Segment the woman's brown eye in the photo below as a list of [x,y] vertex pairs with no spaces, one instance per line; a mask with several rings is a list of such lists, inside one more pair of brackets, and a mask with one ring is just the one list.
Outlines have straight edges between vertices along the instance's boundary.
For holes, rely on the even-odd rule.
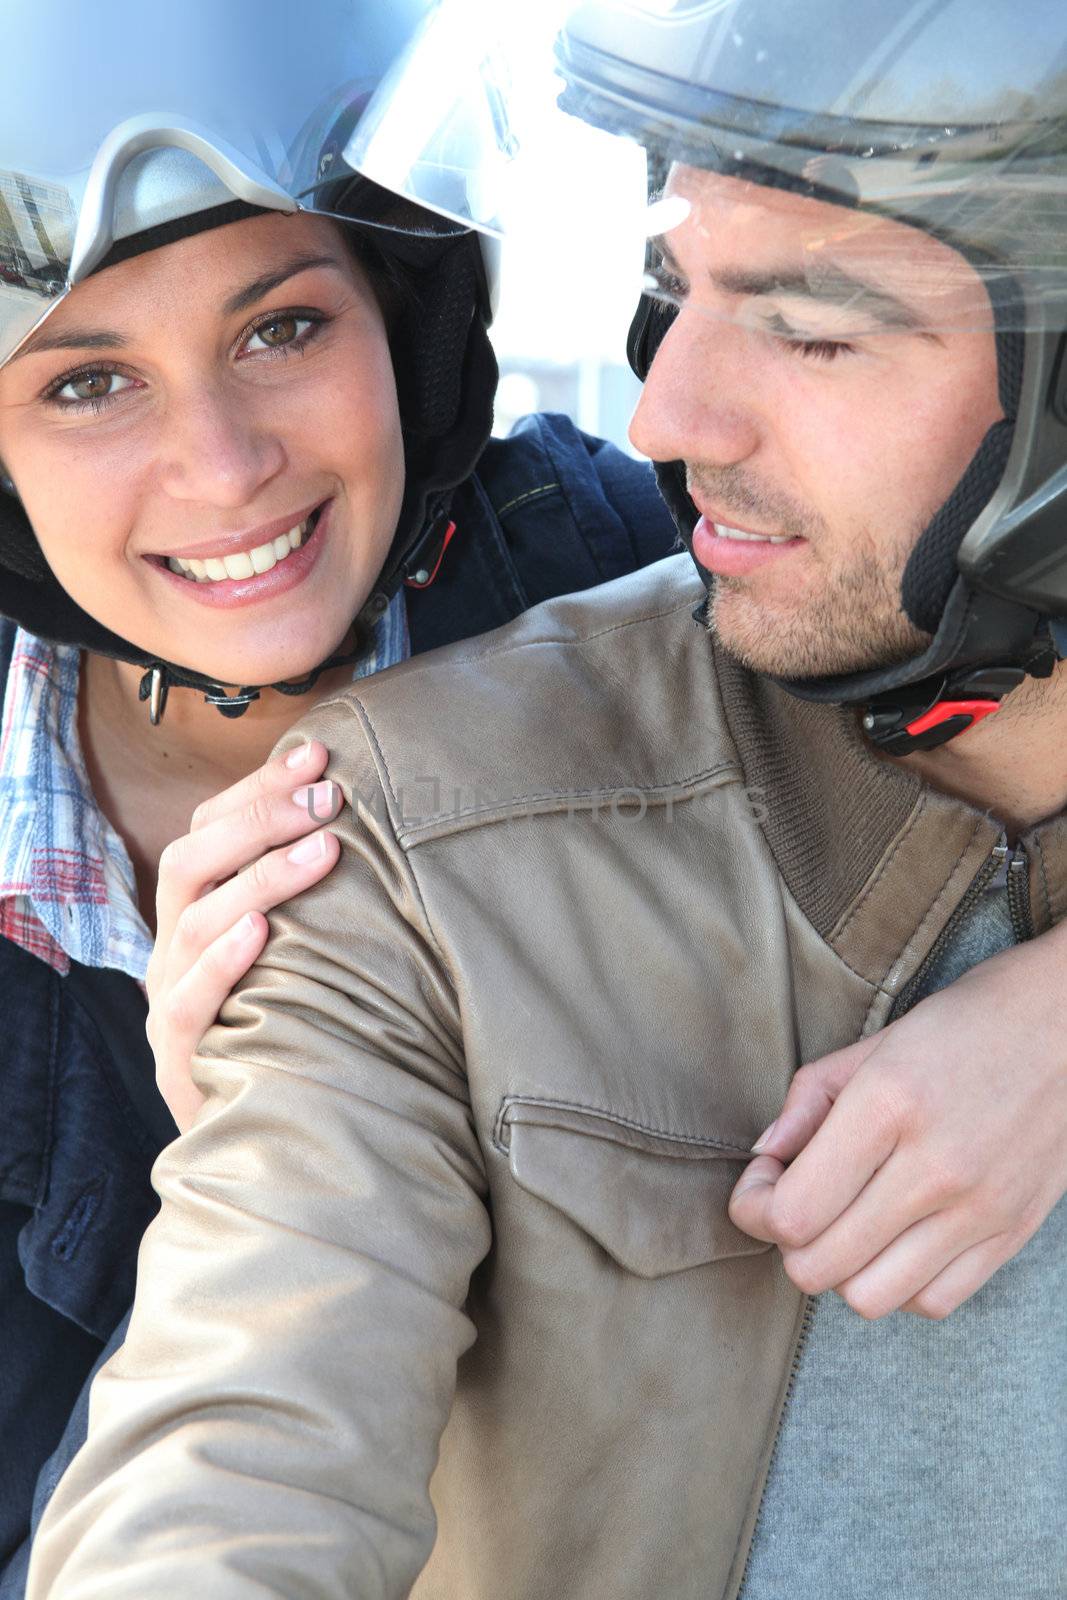
[[280,317],[260,326],[256,332],[267,346],[279,346],[290,342],[297,336],[298,326],[298,320],[294,317]]
[[74,398],[81,400],[91,400],[106,397],[111,391],[114,380],[112,373],[96,372],[87,374],[70,382],[67,386]]

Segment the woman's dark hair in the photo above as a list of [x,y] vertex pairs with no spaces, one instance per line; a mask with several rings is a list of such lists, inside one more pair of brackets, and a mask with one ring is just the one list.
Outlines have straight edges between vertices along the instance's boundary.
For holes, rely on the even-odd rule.
[[[387,230],[397,228],[412,236],[425,235],[431,237],[440,232],[440,226],[431,214],[362,176],[337,181],[329,191],[320,191],[319,202],[323,209],[340,221],[349,250],[367,277],[381,309],[387,330],[391,335],[405,318],[419,309],[420,297],[415,275],[408,264],[400,260]],[[377,236],[374,224],[383,230]],[[343,226],[350,217],[352,226]]]

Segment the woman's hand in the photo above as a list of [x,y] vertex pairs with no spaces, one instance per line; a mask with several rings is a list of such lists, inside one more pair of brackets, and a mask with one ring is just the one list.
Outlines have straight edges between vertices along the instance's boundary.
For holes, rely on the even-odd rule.
[[808,1294],[834,1288],[854,1310],[869,1319],[900,1309],[938,1320],[948,1315],[1023,1247],[1067,1189],[1067,1047],[1061,1002],[1067,943],[1067,925],[985,962],[881,1032],[800,1069],[773,1126],[733,1191],[729,1215],[741,1230],[779,1245],[788,1277]]
[[181,1132],[189,1127],[203,1099],[190,1080],[191,1056],[230,992],[262,952],[269,931],[265,913],[324,878],[339,858],[340,845],[321,824],[336,819],[344,801],[336,784],[318,781],[329,759],[325,746],[315,740],[271,760],[244,780],[196,808],[189,833],[170,844],[161,857],[157,889],[157,936],[146,979],[149,1002],[148,1037],[154,1051],[158,1086]]

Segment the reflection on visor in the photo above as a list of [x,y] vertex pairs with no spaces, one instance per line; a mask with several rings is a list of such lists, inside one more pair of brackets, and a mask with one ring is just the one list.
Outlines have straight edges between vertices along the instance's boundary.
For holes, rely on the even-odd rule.
[[28,291],[43,298],[53,298],[65,289],[76,220],[65,188],[30,180],[20,173],[0,172],[0,279],[7,287]]
[[652,239],[644,285],[645,293],[669,305],[795,338],[799,342],[874,338],[887,334],[931,335],[1017,328],[1035,311],[1023,301],[1024,288],[1033,300],[1039,277],[1036,264],[1024,277],[1018,269],[965,251],[929,232],[880,214],[827,202],[737,176],[679,162],[666,170],[666,193],[654,209],[661,214],[672,204],[681,204],[685,212],[677,221],[668,217]]

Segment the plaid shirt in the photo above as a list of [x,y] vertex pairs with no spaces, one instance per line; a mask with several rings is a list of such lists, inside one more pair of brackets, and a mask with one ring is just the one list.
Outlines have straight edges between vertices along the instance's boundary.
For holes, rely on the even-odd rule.
[[[138,908],[134,870],[125,844],[101,811],[93,795],[80,744],[76,714],[81,652],[75,647],[49,644],[2,618],[0,626],[14,634],[0,734],[0,934],[65,974],[72,960],[88,966],[116,968],[143,983],[153,940]],[[402,591],[374,628],[374,650],[353,669],[354,680],[396,664],[411,653]]]

